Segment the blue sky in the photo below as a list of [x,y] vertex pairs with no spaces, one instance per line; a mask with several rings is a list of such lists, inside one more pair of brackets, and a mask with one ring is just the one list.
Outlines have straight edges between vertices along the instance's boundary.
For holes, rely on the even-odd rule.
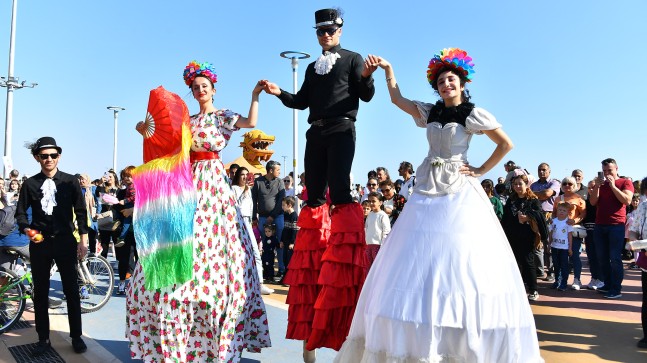
[[[33,175],[39,168],[22,144],[45,135],[54,136],[65,151],[59,168],[70,173],[85,172],[96,178],[112,166],[113,114],[105,106],[118,105],[126,108],[119,116],[118,168],[141,163],[142,141],[133,126],[145,116],[149,91],[160,85],[182,96],[194,114],[198,107],[181,78],[183,67],[192,59],[214,63],[219,77],[215,106],[247,114],[253,85],[258,79],[268,79],[292,91],[292,74],[289,61],[278,56],[283,50],[299,50],[317,56],[320,51],[313,28],[315,10],[338,5],[346,12],[341,45],[362,54],[380,54],[392,63],[404,96],[433,103],[437,98],[425,78],[427,62],[439,50],[446,47],[464,48],[474,58],[476,73],[469,87],[475,103],[494,114],[517,147],[507,156],[535,174],[538,163],[549,162],[554,177],[562,178],[575,168],[584,170],[586,180],[595,175],[605,157],[617,158],[621,174],[640,179],[647,176],[640,139],[645,133],[643,64],[647,58],[646,1],[630,0],[614,3],[599,1],[463,1],[456,3],[433,1],[285,1],[190,2],[172,1],[48,1],[18,0],[14,75],[22,80],[39,83],[39,87],[14,92],[13,163],[21,172]],[[416,128],[411,118],[390,103],[382,70],[375,72],[376,95],[370,103],[361,103],[357,123],[357,149],[353,170],[356,182],[364,184],[367,170],[384,165],[396,177],[398,164],[405,159],[417,167],[428,151],[424,128]],[[276,137],[275,160],[292,162],[292,113],[276,97],[262,94],[258,128]],[[0,3],[0,74],[6,77],[9,47],[11,0]],[[480,165],[495,148],[486,136],[474,137],[468,158],[473,165]],[[226,163],[241,155],[242,132],[236,133],[222,156]],[[302,171],[302,154],[305,144],[307,110],[299,113],[299,167]],[[502,162],[486,176],[493,178],[504,175]],[[3,127],[6,93],[3,87],[0,102]],[[298,74],[301,83],[307,62],[301,62]]]

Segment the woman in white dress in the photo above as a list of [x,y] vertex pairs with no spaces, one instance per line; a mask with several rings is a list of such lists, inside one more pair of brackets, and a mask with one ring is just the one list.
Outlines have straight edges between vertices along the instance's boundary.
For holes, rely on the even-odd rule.
[[[427,74],[428,80],[442,99],[434,105],[407,99],[401,95],[392,67],[385,59],[371,55],[366,62],[384,69],[392,102],[414,118],[415,124],[426,129],[430,150],[416,172],[417,178],[413,193],[373,265],[362,290],[348,337],[334,362],[372,363],[473,362],[541,362],[535,325],[518,268],[506,237],[486,195],[476,178],[491,170],[514,145],[491,114],[469,102],[469,95],[465,90],[465,83],[471,81],[473,70],[472,59],[461,49],[450,48],[443,50],[431,60]],[[486,134],[497,146],[481,167],[470,166],[466,154],[473,134]]]

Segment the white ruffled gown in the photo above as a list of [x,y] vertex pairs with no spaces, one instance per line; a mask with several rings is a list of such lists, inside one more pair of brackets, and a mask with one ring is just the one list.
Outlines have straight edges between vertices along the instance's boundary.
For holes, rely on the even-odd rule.
[[348,337],[334,362],[350,363],[495,362],[542,362],[534,320],[520,274],[508,241],[478,180],[458,173],[459,168],[467,160],[466,155],[472,135],[501,127],[494,117],[483,109],[474,108],[466,120],[466,127],[452,122],[443,127],[437,122],[426,124],[431,104],[416,102],[422,117],[414,120],[418,126],[426,128],[430,151],[417,170],[417,178],[413,193],[389,236],[381,248],[362,289]]

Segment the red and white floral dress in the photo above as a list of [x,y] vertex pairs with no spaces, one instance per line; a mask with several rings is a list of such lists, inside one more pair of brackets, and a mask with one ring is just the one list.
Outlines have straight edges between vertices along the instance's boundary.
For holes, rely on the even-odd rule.
[[[260,292],[260,285],[253,256],[252,243],[241,217],[237,212],[234,196],[226,178],[226,171],[221,160],[218,158],[193,162],[193,178],[197,193],[197,206],[194,218],[194,238],[193,279],[181,285],[175,285],[151,291],[145,289],[144,275],[139,264],[134,273],[127,294],[127,329],[126,334],[129,339],[132,358],[152,362],[239,362],[243,349],[256,353],[271,344],[265,307]],[[235,125],[240,115],[227,110],[219,110],[213,113],[192,116],[191,129],[193,138],[192,151],[218,153],[226,146],[233,131],[239,130]]]

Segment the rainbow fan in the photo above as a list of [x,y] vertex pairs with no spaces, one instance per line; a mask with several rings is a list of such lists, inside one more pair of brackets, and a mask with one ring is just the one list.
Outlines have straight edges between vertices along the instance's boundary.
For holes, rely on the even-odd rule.
[[184,283],[192,278],[192,258],[193,222],[196,205],[196,192],[193,182],[189,154],[192,140],[187,106],[178,95],[171,93],[160,86],[150,92],[147,118],[143,128],[138,130],[144,135],[144,164],[136,168],[133,173],[133,180],[137,193],[133,217],[134,231],[141,265],[145,276],[145,288],[155,289],[171,285]]

